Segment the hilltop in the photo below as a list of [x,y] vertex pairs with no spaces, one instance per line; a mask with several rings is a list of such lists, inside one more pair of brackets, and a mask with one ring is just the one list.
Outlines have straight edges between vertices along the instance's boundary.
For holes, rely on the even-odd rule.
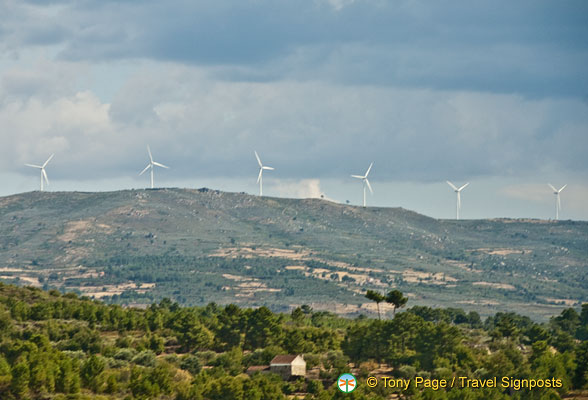
[[588,299],[588,222],[502,219],[454,221],[433,219],[401,208],[360,207],[333,203],[318,199],[282,199],[204,189],[156,189],[93,193],[67,192],[32,192],[0,198],[0,278],[6,282],[66,290],[75,290],[92,297],[125,304],[147,304],[167,297],[186,305],[201,305],[213,301],[221,304],[234,303],[245,306],[266,305],[279,312],[303,304],[310,304],[315,308],[351,315],[373,311],[373,306],[362,296],[366,289],[385,291],[395,287],[408,294],[410,304],[458,307],[488,315],[498,311],[514,311],[541,320]]

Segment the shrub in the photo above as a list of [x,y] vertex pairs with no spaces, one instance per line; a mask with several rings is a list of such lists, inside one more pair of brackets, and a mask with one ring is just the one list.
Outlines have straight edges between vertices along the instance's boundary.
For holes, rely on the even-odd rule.
[[123,360],[130,361],[136,356],[137,352],[136,350],[129,348],[124,348],[120,350],[113,357],[118,360]]
[[202,367],[200,360],[196,355],[187,355],[181,360],[180,364],[180,368],[181,368],[191,373],[192,375],[196,375],[201,371]]
[[131,362],[140,365],[148,367],[152,367],[156,364],[155,363],[156,356],[154,352],[150,350],[144,350],[132,358]]

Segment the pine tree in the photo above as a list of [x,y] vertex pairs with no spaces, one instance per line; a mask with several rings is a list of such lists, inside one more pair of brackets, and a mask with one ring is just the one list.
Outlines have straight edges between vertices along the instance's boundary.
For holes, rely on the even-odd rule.
[[366,293],[365,297],[370,300],[374,301],[377,305],[378,317],[381,321],[381,319],[379,304],[386,299],[385,298],[382,294],[372,290],[368,290]]
[[408,300],[407,298],[403,296],[403,293],[398,290],[392,290],[386,295],[385,300],[388,304],[389,303],[393,305],[393,313],[395,316],[395,312],[397,308],[401,308],[402,307],[406,304]]
[[20,362],[12,368],[12,374],[11,391],[14,396],[18,399],[24,399],[28,398],[30,375],[28,365],[24,362]]

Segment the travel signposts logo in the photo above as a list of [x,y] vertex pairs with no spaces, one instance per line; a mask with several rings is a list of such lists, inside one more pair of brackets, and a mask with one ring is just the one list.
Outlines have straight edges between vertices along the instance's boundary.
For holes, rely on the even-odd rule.
[[351,374],[349,373],[345,373],[340,376],[337,380],[337,386],[339,390],[345,393],[349,393],[353,391],[354,391],[357,386],[357,381],[355,377]]

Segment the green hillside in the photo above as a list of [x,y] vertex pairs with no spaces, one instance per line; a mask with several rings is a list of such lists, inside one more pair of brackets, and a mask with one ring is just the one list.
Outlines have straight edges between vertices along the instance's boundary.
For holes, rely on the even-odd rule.
[[[107,305],[54,290],[47,292],[32,287],[22,288],[0,283],[0,398],[4,400],[130,400],[134,399],[185,400],[327,400],[340,399],[373,400],[397,399],[426,400],[469,399],[478,400],[537,399],[586,399],[588,384],[588,303],[577,309],[569,308],[541,325],[515,313],[499,313],[482,321],[474,311],[467,314],[459,309],[435,309],[419,306],[411,307],[389,319],[344,318],[306,306],[296,308],[290,313],[273,313],[267,308],[240,308],[233,305],[222,306],[212,303],[204,307],[182,307],[167,299],[143,309]],[[253,372],[249,367],[265,368],[275,355],[302,354],[307,366],[298,377],[279,376],[276,370]],[[350,372],[357,378],[357,391],[343,395],[337,388],[338,376]],[[405,386],[385,387],[385,377],[409,383]],[[496,380],[496,386],[480,388],[466,381],[486,382]],[[368,377],[377,377],[379,383],[374,388],[367,385]]]
[[201,305],[214,301],[220,304],[234,303],[246,306],[268,306],[275,311],[284,311],[302,304],[309,304],[316,308],[351,315],[376,311],[363,295],[368,288],[385,292],[396,287],[408,295],[411,303],[430,306],[454,306],[488,315],[500,311],[514,311],[542,320],[588,300],[588,222],[571,221],[515,220],[438,220],[399,208],[365,208],[317,200],[280,199],[211,190],[162,189],[158,190],[132,190],[102,193],[28,193],[0,198],[0,279],[8,283],[78,291],[89,296],[124,304],[147,304],[167,297],[186,305]]

